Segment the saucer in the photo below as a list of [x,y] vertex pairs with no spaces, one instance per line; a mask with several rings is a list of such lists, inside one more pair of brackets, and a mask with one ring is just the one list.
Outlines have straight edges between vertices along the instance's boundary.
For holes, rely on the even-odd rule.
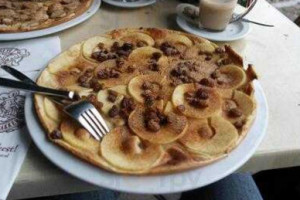
[[225,30],[221,31],[211,31],[207,29],[201,28],[199,28],[196,24],[192,22],[192,19],[189,20],[185,17],[183,17],[184,13],[178,13],[181,12],[182,8],[187,7],[187,6],[191,8],[194,7],[196,13],[198,9],[196,6],[193,6],[189,4],[179,4],[177,7],[177,17],[176,21],[180,28],[189,33],[208,39],[214,41],[233,41],[241,39],[248,35],[251,29],[249,23],[238,21],[228,24]]
[[103,2],[104,2],[111,5],[119,7],[128,8],[134,8],[143,7],[156,3],[156,0],[140,0],[129,2],[124,1],[126,0],[103,0]]

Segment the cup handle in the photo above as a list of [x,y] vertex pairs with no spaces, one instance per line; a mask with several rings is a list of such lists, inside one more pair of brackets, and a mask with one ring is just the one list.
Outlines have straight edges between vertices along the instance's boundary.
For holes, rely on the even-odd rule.
[[[195,25],[199,26],[199,21],[198,19],[199,15],[199,11],[198,7],[195,6],[191,4],[183,3],[181,4],[180,4],[176,7],[176,11],[178,16],[183,18],[184,19],[188,22]],[[190,9],[192,13],[193,11],[195,15],[195,18],[190,18],[192,17],[188,15],[184,12],[185,10],[186,9]]]
[[247,15],[254,7],[257,2],[257,0],[254,0],[250,5],[243,13],[235,15],[236,14],[233,14],[231,19],[230,22],[231,23],[235,22],[241,19]]

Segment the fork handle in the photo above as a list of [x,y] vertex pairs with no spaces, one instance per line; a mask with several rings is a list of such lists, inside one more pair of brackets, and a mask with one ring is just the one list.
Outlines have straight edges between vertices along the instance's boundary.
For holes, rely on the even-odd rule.
[[48,95],[52,96],[56,96],[65,98],[73,100],[77,97],[76,96],[75,92],[71,91],[66,91],[53,89],[40,86],[28,83],[22,82],[4,78],[0,78],[0,86],[4,86],[5,87],[18,89],[27,91],[32,92]]

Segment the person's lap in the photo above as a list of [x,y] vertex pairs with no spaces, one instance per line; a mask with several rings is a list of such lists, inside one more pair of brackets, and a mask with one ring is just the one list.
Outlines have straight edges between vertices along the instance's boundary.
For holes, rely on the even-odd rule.
[[263,199],[251,175],[249,174],[245,174],[235,173],[219,181],[202,188],[187,192],[183,193],[181,200],[188,200],[192,199],[197,200],[197,199],[206,200],[261,200]]
[[[204,187],[194,190],[182,193],[180,200],[191,200],[189,199],[198,200],[258,200],[262,200],[262,197],[251,175],[247,174],[235,173],[219,181]],[[127,194],[114,191],[106,189],[99,189],[101,190],[91,192],[72,194],[40,198],[38,199],[47,200],[86,200],[128,200],[137,199],[141,200],[145,199],[157,199],[152,195],[143,195]],[[166,195],[164,199],[171,200],[176,200],[180,197],[177,195]]]

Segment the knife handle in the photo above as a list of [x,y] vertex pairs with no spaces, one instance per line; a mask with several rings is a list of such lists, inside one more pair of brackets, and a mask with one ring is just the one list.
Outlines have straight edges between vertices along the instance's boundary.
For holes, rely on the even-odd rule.
[[16,78],[22,81],[23,82],[32,84],[36,84],[36,83],[24,74],[17,70],[9,66],[5,65],[1,66],[1,68],[10,74]]
[[4,78],[0,78],[0,86],[17,89],[23,90],[31,92],[43,94],[53,96],[63,97],[64,98],[73,100],[78,97],[74,91],[66,91],[49,88],[44,87],[29,83],[22,82]]

